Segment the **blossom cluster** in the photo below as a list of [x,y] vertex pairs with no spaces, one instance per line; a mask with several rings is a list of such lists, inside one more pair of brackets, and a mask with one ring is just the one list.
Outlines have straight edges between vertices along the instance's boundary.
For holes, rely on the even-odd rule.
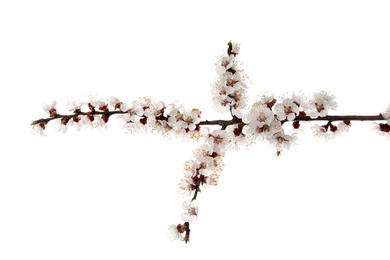
[[[68,110],[73,114],[67,115],[57,113],[57,103],[53,101],[43,105],[43,110],[50,116],[45,119],[40,119],[32,122],[33,131],[41,135],[45,135],[44,131],[48,122],[52,121],[56,122],[55,129],[60,132],[67,133],[69,126],[79,130],[84,127],[95,128],[105,128],[111,116],[115,115],[122,121],[125,132],[132,133],[152,131],[168,137],[172,135],[185,140],[192,139],[203,141],[193,153],[193,159],[184,162],[184,175],[178,185],[180,194],[191,199],[182,203],[183,212],[181,216],[182,223],[169,225],[168,233],[173,240],[182,240],[189,243],[190,224],[196,223],[199,211],[196,198],[200,189],[216,186],[221,172],[224,165],[223,161],[226,151],[252,145],[259,141],[264,141],[274,147],[278,155],[296,145],[298,141],[298,135],[302,132],[301,121],[325,121],[326,123],[313,125],[312,130],[315,137],[325,140],[330,140],[349,130],[351,126],[351,120],[363,120],[353,116],[328,116],[329,111],[337,109],[337,104],[334,94],[324,90],[317,91],[309,99],[302,93],[295,92],[278,97],[266,92],[259,96],[249,108],[248,104],[247,87],[246,82],[248,78],[237,59],[240,49],[240,44],[229,42],[227,52],[221,55],[215,65],[215,70],[218,76],[211,88],[213,108],[220,112],[230,112],[232,120],[225,120],[201,121],[201,112],[198,108],[188,109],[176,102],[167,105],[162,101],[156,101],[150,97],[143,97],[128,103],[122,102],[119,98],[113,97],[105,101],[95,95],[89,95],[84,101],[76,100],[68,102]],[[364,120],[382,120],[387,123],[374,123],[374,130],[390,138],[390,105],[380,116],[371,116]],[[211,129],[205,125],[218,125],[220,129]]]
[[245,81],[247,77],[239,67],[240,63],[236,59],[240,49],[240,44],[228,42],[229,47],[228,51],[220,56],[216,64],[216,71],[219,77],[214,83],[212,87],[213,104],[215,109],[220,112],[230,111],[232,115],[242,119],[242,111],[246,106],[248,98],[246,91],[247,86]]
[[119,107],[122,112],[126,113],[120,116],[125,122],[124,128],[129,132],[147,131],[146,125],[153,131],[166,136],[173,133],[174,134],[185,139],[189,137],[197,138],[199,136],[200,126],[199,126],[201,111],[195,108],[191,110],[187,110],[183,105],[179,105],[176,103],[171,103],[170,105],[166,106],[163,101],[156,102],[150,97],[145,97],[132,102],[130,107],[128,104],[120,102],[119,99],[112,97],[110,101],[111,105]]
[[[163,101],[156,101],[150,97],[144,97],[134,101],[129,105],[121,101],[115,97],[111,97],[107,102],[101,100],[103,99],[93,100],[96,98],[90,98],[90,100],[84,102],[78,101],[72,101],[68,102],[69,111],[73,113],[72,115],[61,115],[57,113],[56,105],[55,101],[43,105],[43,110],[49,114],[50,118],[45,120],[38,120],[33,122],[33,131],[43,135],[47,122],[53,119],[56,123],[55,129],[60,132],[66,133],[69,127],[73,127],[77,130],[87,126],[94,128],[106,128],[106,124],[111,116],[115,114],[124,123],[123,128],[126,132],[133,133],[150,131],[159,133],[165,136],[172,134],[184,139],[193,138],[199,138],[200,132],[200,128],[199,124],[201,117],[201,111],[195,108],[188,110],[182,105],[176,103],[172,103],[166,106]],[[81,111],[84,106],[90,111],[85,112]]]
[[[168,233],[172,240],[180,239],[189,242],[189,230],[189,224],[193,223],[197,220],[198,214],[198,208],[195,200],[201,186],[206,188],[212,185],[217,185],[220,173],[224,164],[223,163],[222,159],[228,146],[228,141],[227,132],[224,130],[215,130],[210,134],[208,129],[203,135],[205,138],[205,143],[197,148],[193,153],[195,159],[186,161],[184,165],[184,178],[179,183],[179,190],[182,196],[189,196],[193,195],[191,202],[185,201],[182,203],[183,211],[181,218],[184,224],[172,225],[169,226]],[[181,236],[184,231],[186,234],[184,238]]]

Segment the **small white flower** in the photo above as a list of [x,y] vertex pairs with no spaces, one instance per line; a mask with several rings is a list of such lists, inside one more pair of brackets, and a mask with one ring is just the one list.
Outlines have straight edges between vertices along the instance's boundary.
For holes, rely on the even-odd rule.
[[37,134],[41,136],[46,136],[46,135],[44,131],[44,125],[39,124],[35,124],[33,125],[32,126],[32,132],[33,134]]
[[109,104],[114,107],[120,102],[118,98],[112,96],[110,99]]
[[337,108],[337,102],[334,101],[335,97],[335,95],[331,94],[328,92],[322,90],[313,94],[313,99],[309,100],[308,106],[308,110],[309,109],[314,111],[309,111],[310,117],[314,119],[318,117],[318,116],[323,117],[325,117],[330,109],[334,109],[333,110]]
[[[182,230],[182,226],[180,224],[178,225],[171,224],[168,229],[168,236],[169,236],[171,240],[182,240],[182,235],[183,231]],[[182,232],[179,232],[179,228],[180,230]]]
[[69,122],[67,124],[68,128],[69,127],[75,128],[77,131],[81,131],[80,130],[82,126],[82,120],[79,116],[76,120],[76,122],[73,118],[69,120]]
[[292,97],[290,98],[284,98],[281,103],[275,104],[277,105],[273,108],[279,120],[283,121],[284,120],[293,121],[300,113],[300,111],[305,111],[303,110],[308,108],[307,107],[306,103],[304,102],[305,98],[303,94],[296,95],[293,91]]
[[282,101],[282,102],[275,105],[274,109],[277,116],[279,120],[283,121],[284,120],[287,118],[289,121],[293,121],[295,118],[295,116],[299,114],[299,107],[295,102],[294,104],[294,100],[290,98],[287,98]]
[[207,139],[207,142],[212,146],[214,151],[223,152],[227,149],[229,142],[228,135],[226,131],[224,130],[215,130],[210,134],[209,135]]
[[102,98],[97,98],[97,93],[91,93],[86,97],[87,101],[86,103],[91,105],[93,107],[98,107],[100,103]]
[[243,133],[248,137],[252,139],[256,139],[259,137],[263,137],[262,135],[269,130],[268,125],[269,127],[274,120],[275,116],[271,109],[266,106],[255,103],[252,107],[248,114],[243,117],[243,122],[247,124],[243,128]]
[[192,186],[194,185],[192,179],[181,179],[178,185],[179,189],[179,194],[184,197],[190,196],[192,192]]
[[378,134],[387,136],[388,140],[390,140],[390,126],[389,124],[373,122],[373,130],[375,130]]
[[189,160],[184,163],[184,174],[185,178],[190,179],[196,175],[197,174],[197,170],[199,167],[199,161]]
[[68,112],[69,111],[74,113],[78,110],[80,110],[83,104],[84,103],[79,100],[69,100],[67,103]]
[[216,70],[217,74],[221,76],[226,72],[226,70],[230,69],[233,65],[234,61],[235,58],[233,54],[232,54],[228,56],[225,54],[221,56],[219,61],[219,65],[217,65]]
[[208,176],[207,175],[206,182],[203,186],[203,187],[207,188],[211,185],[215,186],[218,185],[219,178],[219,174],[218,173],[214,173],[212,174]]
[[253,124],[257,126],[257,127],[261,127],[265,125],[270,125],[271,123],[274,119],[274,113],[268,107],[260,105],[254,105],[247,115],[243,117],[243,122],[247,124]]
[[57,114],[56,107],[57,102],[56,101],[52,101],[46,104],[45,102],[42,106],[42,109],[51,116],[53,117]]
[[66,133],[68,129],[68,126],[63,124],[62,124],[61,120],[56,120],[56,123],[54,129],[58,132]]
[[330,136],[328,135],[326,126],[321,126],[316,124],[312,126],[313,134],[316,138],[326,140],[326,141],[330,139]]
[[198,213],[198,208],[194,199],[190,204],[188,201],[184,201],[182,204],[183,212],[181,216],[182,220],[186,222],[193,223],[195,223],[198,217],[197,215]]
[[350,131],[349,130],[351,126],[351,123],[349,122],[345,122],[344,121],[340,122],[337,126],[337,131],[344,132]]
[[276,102],[276,99],[274,98],[274,94],[267,91],[266,91],[261,94],[262,95],[257,95],[257,100],[253,105],[253,106],[257,106],[260,105],[265,106],[269,108],[272,108]]
[[278,154],[285,149],[288,150],[289,150],[291,146],[295,145],[298,139],[296,135],[295,134],[289,135],[285,134],[283,129],[281,127],[279,131],[272,134],[272,136],[269,136],[267,140],[275,147],[278,152]]

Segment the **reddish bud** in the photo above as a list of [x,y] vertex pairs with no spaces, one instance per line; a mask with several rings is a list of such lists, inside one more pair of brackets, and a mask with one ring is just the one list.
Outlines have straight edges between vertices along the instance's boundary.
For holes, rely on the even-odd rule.
[[274,97],[274,99],[270,101],[267,103],[267,107],[271,109],[276,103],[277,101]]
[[294,121],[292,124],[293,128],[295,129],[299,129],[300,125],[300,122],[298,121]]
[[120,109],[120,107],[122,103],[123,102],[119,102],[115,104],[114,109],[114,110],[119,109]]
[[81,118],[77,116],[75,116],[74,118],[73,116],[73,121],[77,123],[81,120]]
[[186,228],[185,229],[185,225],[179,224],[177,225],[177,229],[179,233],[183,233],[184,232]]
[[[89,103],[88,102],[88,107],[93,113],[95,111],[95,107],[93,106]],[[92,120],[91,119],[91,121],[92,121]]]
[[102,119],[106,124],[108,122],[109,116],[105,114],[103,114],[101,118],[102,118]]
[[332,132],[336,132],[338,128],[336,128],[338,127],[333,125],[333,124],[328,125],[330,126],[330,131]]
[[209,156],[213,158],[214,158],[218,156],[218,153],[214,152]]
[[349,126],[351,126],[351,121],[347,120],[346,120],[344,121],[343,122],[343,123]]
[[325,132],[327,132],[329,127],[329,124],[324,125],[321,126],[324,130],[325,128]]
[[166,117],[161,113],[160,115],[155,117],[156,120],[160,120],[163,121],[163,120],[167,121],[168,118]]
[[233,131],[234,135],[236,136],[240,136],[242,134],[243,124],[238,124],[237,126]]
[[44,130],[45,130],[46,124],[45,122],[42,122],[38,125]]
[[380,122],[379,127],[380,131],[389,133],[390,131],[390,125],[381,123]]
[[78,108],[74,110],[74,113],[77,114],[81,113],[81,108]]
[[55,108],[54,107],[50,109],[49,112],[50,117],[55,117],[57,114],[57,112]]
[[106,104],[104,105],[99,107],[99,110],[104,111],[108,111],[109,109],[108,108],[108,104]]
[[235,72],[237,71],[231,68],[230,68],[227,70],[233,74],[237,73]]
[[93,114],[89,113],[88,112],[87,117],[92,123],[94,121],[94,117]]
[[61,118],[61,124],[66,125],[67,125],[67,124],[70,119],[69,117],[65,117]]
[[144,116],[144,117],[139,120],[141,124],[142,123],[144,125],[148,124],[147,123],[147,117]]

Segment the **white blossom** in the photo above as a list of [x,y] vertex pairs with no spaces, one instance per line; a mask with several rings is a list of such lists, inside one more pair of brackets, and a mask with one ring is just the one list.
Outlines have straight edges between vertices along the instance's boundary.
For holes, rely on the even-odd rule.
[[191,195],[192,191],[192,185],[194,185],[192,179],[188,178],[184,179],[181,179],[178,185],[179,189],[179,194],[184,197],[189,196]]
[[269,127],[274,120],[275,116],[271,109],[266,106],[262,105],[258,105],[258,103],[255,103],[252,107],[248,114],[243,117],[243,122],[247,124],[243,127],[243,133],[248,137],[254,138],[255,139],[263,134],[270,129],[267,128]]
[[56,120],[56,125],[55,123],[54,129],[58,132],[66,133],[68,129],[68,126],[62,123],[61,120]]
[[53,115],[57,114],[56,107],[57,103],[56,101],[52,101],[48,103],[44,103],[42,106],[42,109],[51,116],[55,116]]
[[207,141],[211,146],[215,152],[216,151],[222,153],[227,149],[228,149],[229,142],[228,133],[224,130],[215,130],[210,134],[208,136]]
[[44,133],[44,128],[39,124],[34,124],[33,126],[32,124],[32,129],[31,129],[33,134],[36,134],[42,136],[46,136],[45,131]]
[[307,107],[306,103],[303,101],[305,101],[305,97],[301,94],[297,95],[293,92],[292,97],[290,98],[283,98],[282,102],[277,104],[274,106],[274,110],[278,119],[282,121],[287,119],[289,121],[293,121],[300,113],[300,111],[304,111]]
[[117,98],[112,96],[109,101],[109,104],[114,107],[119,103],[120,103],[120,100]]
[[98,107],[101,102],[102,102],[102,98],[98,98],[97,93],[89,93],[91,94],[87,95],[86,102],[86,104],[90,104],[93,107]]
[[326,140],[326,141],[330,139],[330,135],[328,135],[327,130],[328,129],[324,126],[321,126],[316,124],[312,126],[313,134],[316,138]]
[[334,101],[335,97],[336,96],[326,91],[322,90],[313,94],[313,99],[309,100],[308,105],[309,113],[310,117],[314,119],[318,117],[325,117],[330,109],[336,109],[338,105],[336,104],[338,103]]
[[373,122],[373,127],[372,129],[376,131],[378,134],[386,136],[389,141],[390,139],[390,125],[386,123],[387,124],[381,123]]
[[239,67],[239,62],[236,61],[235,57],[238,53],[239,49],[239,45],[231,42],[232,46],[231,54],[229,55],[225,54],[220,57],[216,65],[216,71],[219,76],[212,86],[212,95],[213,107],[216,111],[220,112],[224,112],[231,111],[231,114],[239,118],[242,118],[242,111],[246,106],[248,98],[246,92],[247,84],[246,86],[245,80],[247,77]]
[[295,134],[289,135],[284,133],[284,130],[281,128],[280,130],[268,136],[267,140],[275,147],[279,154],[280,154],[281,151],[285,150],[289,150],[291,146],[296,145],[298,138]]
[[225,55],[221,55],[221,56],[218,63],[217,64],[216,71],[218,75],[222,75],[229,69],[233,66],[233,61],[234,63],[235,56],[232,54],[228,56],[227,54],[223,54]]
[[178,227],[177,225],[171,224],[168,229],[168,236],[169,236],[171,240],[181,240],[183,239],[182,235],[179,231],[178,228],[180,228],[180,226]]
[[83,105],[83,104],[84,103],[79,100],[69,100],[68,102],[67,100],[67,105],[68,111],[75,113],[78,109],[79,111]]
[[196,200],[192,200],[190,204],[188,201],[184,201],[182,204],[183,212],[181,216],[181,219],[186,222],[193,223],[195,223],[198,217],[197,215],[198,213],[198,208],[196,204]]

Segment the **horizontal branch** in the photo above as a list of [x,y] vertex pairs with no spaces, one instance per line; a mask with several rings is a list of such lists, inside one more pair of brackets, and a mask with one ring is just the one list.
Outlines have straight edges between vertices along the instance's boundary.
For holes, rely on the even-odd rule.
[[[328,122],[337,121],[371,121],[386,120],[381,113],[378,115],[329,115],[324,117],[312,118],[309,116],[298,116],[292,121],[330,121]],[[229,125],[240,124],[240,123],[245,124],[240,118],[235,117],[231,120],[210,120],[202,121],[198,124],[201,125],[218,125],[223,126],[225,127]],[[285,120],[281,122],[284,123],[289,121]]]
[[236,124],[243,123],[242,120],[236,117],[235,117],[231,120],[212,120],[200,121],[198,125],[216,125],[225,126],[232,125]]
[[125,114],[128,112],[124,112],[119,110],[117,111],[99,111],[81,112],[69,115],[65,115],[55,114],[54,116],[47,118],[42,118],[34,121],[30,124],[33,125],[42,123],[46,123],[45,124],[52,120],[64,118],[73,118],[82,115],[86,115],[84,116],[91,115],[104,115],[108,117],[115,114]]
[[323,117],[313,118],[315,119],[308,117],[310,116],[298,116],[293,120],[296,121],[370,121],[385,120],[385,119],[382,114],[378,114],[380,115],[330,115]]
[[[378,115],[328,115],[324,117],[312,118],[309,116],[296,116],[293,121],[330,121],[328,122],[337,121],[371,121],[386,120],[381,113]],[[82,115],[88,116],[89,115],[104,115],[108,117],[115,114],[124,114],[129,113],[118,110],[116,111],[99,111],[81,112],[73,114],[68,115],[64,115],[56,114],[52,117],[39,119],[30,123],[33,125],[42,123],[46,124],[50,121],[56,119],[66,118],[70,119]],[[219,125],[225,128],[229,125],[240,124],[245,124],[241,119],[234,116],[232,120],[210,120],[200,121],[197,125]],[[289,121],[285,120],[281,122],[284,123]]]

